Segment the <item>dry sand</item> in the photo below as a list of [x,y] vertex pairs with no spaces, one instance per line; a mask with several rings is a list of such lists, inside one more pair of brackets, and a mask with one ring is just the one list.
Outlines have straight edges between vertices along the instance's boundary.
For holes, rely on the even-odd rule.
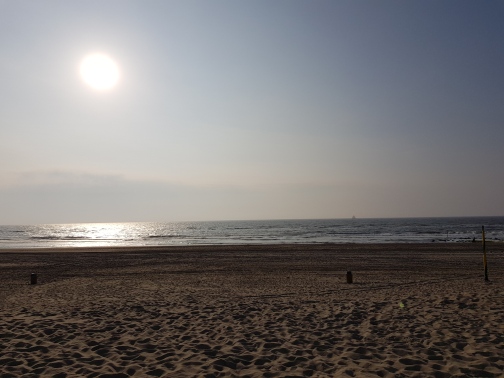
[[[0,377],[377,377],[504,377],[504,244],[488,244],[490,282],[484,282],[481,245],[477,243],[459,244],[432,244],[333,245],[293,245],[83,249],[48,251],[0,251],[0,335]],[[29,285],[30,272],[38,272],[38,285]],[[354,284],[346,284],[346,270],[353,271]]]

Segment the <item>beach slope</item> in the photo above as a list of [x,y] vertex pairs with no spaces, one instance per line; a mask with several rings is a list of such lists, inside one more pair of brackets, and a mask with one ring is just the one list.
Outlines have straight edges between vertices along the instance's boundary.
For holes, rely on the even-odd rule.
[[[350,244],[156,247],[0,251],[0,376],[6,377],[310,377],[502,377],[504,367],[504,245],[488,244],[489,282],[484,282],[481,246],[477,243],[455,244],[361,244]],[[37,285],[29,285],[31,272],[37,273]],[[352,271],[354,283],[347,284],[346,271]]]

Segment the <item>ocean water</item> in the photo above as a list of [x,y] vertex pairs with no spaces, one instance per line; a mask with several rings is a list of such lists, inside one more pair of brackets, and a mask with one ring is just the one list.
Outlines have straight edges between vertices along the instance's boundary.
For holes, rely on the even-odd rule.
[[102,223],[35,225],[17,226],[0,226],[0,249],[13,248],[40,248],[110,246],[140,246],[238,244],[319,243],[389,243],[400,242],[411,243],[470,242],[474,239],[481,240],[482,225],[485,227],[487,241],[504,241],[504,217],[459,217],[457,218],[408,218],[386,219],[340,219],[300,220],[232,221],[155,223]]

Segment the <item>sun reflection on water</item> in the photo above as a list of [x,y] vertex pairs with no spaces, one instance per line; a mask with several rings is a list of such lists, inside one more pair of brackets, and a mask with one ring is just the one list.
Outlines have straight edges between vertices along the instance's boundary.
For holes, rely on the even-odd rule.
[[43,242],[48,247],[88,247],[92,246],[101,247],[105,246],[152,245],[181,244],[185,234],[190,228],[189,224],[179,223],[81,223],[77,224],[43,225],[38,227],[37,234],[31,238]]

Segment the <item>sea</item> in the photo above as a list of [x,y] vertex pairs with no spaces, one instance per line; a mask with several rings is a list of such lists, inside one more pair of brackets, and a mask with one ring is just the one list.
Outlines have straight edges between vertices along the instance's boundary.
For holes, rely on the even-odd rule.
[[482,231],[484,227],[486,241],[504,241],[504,216],[502,217],[464,217],[442,218],[330,219],[227,221],[179,222],[153,223],[155,222],[118,223],[46,224],[42,225],[0,226],[0,249],[18,248],[23,249],[70,247],[137,246],[209,245],[250,244],[313,243],[462,243],[482,240]]

